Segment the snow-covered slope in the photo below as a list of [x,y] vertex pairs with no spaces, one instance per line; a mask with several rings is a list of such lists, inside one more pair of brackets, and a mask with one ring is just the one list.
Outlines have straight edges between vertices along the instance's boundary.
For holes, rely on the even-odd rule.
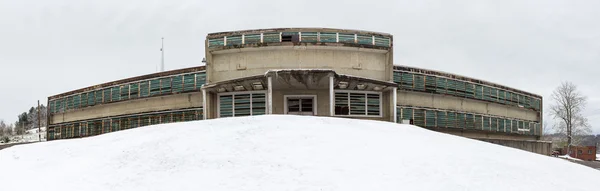
[[205,190],[209,191],[224,190],[338,190],[342,191],[399,190],[598,190],[595,184],[600,178],[600,171],[563,160],[450,135],[438,133],[407,125],[373,121],[318,117],[284,116],[258,116],[220,119],[143,127],[83,139],[63,140],[15,146],[0,151],[0,189],[5,190],[94,190],[178,190]]

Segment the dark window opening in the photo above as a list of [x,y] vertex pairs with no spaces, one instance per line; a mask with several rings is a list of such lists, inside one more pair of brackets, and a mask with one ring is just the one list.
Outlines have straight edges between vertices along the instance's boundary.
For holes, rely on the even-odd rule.
[[282,35],[281,40],[283,42],[292,42],[293,37],[291,36],[293,35]]

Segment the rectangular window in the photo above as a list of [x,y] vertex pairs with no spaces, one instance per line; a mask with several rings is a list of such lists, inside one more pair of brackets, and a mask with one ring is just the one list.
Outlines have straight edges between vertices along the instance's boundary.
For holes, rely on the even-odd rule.
[[457,120],[456,113],[454,112],[447,112],[447,127],[450,128],[457,128]]
[[164,114],[159,117],[161,117],[160,121],[161,119],[161,123],[171,123],[172,121],[172,115],[171,113],[167,113],[165,114]]
[[172,115],[173,122],[179,122],[183,121],[183,117],[181,112],[174,112]]
[[390,38],[386,37],[382,37],[376,36],[374,38],[375,42],[375,46],[378,46],[389,47],[391,43],[390,42]]
[[490,117],[485,117],[484,115],[483,120],[483,126],[482,124],[483,130],[489,131],[491,130],[490,123]]
[[475,129],[481,130],[483,129],[482,126],[482,116],[480,115],[475,115],[474,119]]
[[505,125],[504,121],[506,120],[502,119],[498,119],[498,131],[501,132],[505,132]]
[[490,127],[491,125],[491,131],[498,131],[498,123],[497,125],[498,119],[496,118],[491,118]]
[[160,80],[161,86],[161,94],[170,94],[171,92],[171,85],[172,87],[171,81],[172,83],[171,77],[166,77],[168,78],[163,78]]
[[318,33],[316,32],[302,32],[301,35],[301,42],[304,42],[313,43],[318,41]]
[[111,131],[119,131],[120,129],[120,122],[119,118],[115,118],[117,119],[113,119],[111,122]]
[[436,91],[436,77],[432,76],[426,76],[425,79],[425,88],[427,92],[432,92],[432,93]]
[[335,115],[360,116],[380,116],[381,112],[381,93],[371,93],[356,91],[335,91]]
[[67,110],[71,110],[73,107],[73,97],[71,96],[66,98],[67,100]]
[[362,35],[357,35],[357,40],[358,44],[371,45],[373,44],[373,38],[372,36]]
[[119,86],[115,86],[117,87],[113,87],[112,90],[111,88],[112,94],[111,100],[114,101],[119,101],[120,99],[120,88]]
[[422,127],[425,127],[425,123],[424,125],[425,119],[425,111],[422,109],[415,109],[414,112],[414,125]]
[[588,154],[593,154],[593,150],[589,149],[588,150]]
[[110,129],[111,131],[110,126],[111,124],[110,119],[107,119],[103,120],[103,133],[107,133],[111,132]]
[[284,42],[297,42],[299,41],[298,36],[299,33],[297,32],[282,32],[281,35],[281,41]]
[[425,122],[425,126],[428,127],[435,127],[436,117],[436,111],[430,110],[426,110],[425,117],[426,117]]
[[420,91],[425,91],[425,83],[424,76],[415,74],[414,77],[414,89]]
[[491,100],[495,102],[499,102],[498,99],[498,90],[494,88],[491,88],[490,95],[491,93]]
[[413,120],[413,112],[412,108],[403,108],[402,111],[402,120]]
[[280,42],[280,37],[281,37],[280,33],[263,33],[263,43],[267,43]]
[[490,88],[486,86],[483,87],[484,100],[489,101],[491,100],[490,93]]
[[245,35],[244,36],[244,44],[256,44],[260,43],[261,35],[259,34],[247,34]]
[[139,116],[134,116],[136,117],[130,117],[129,119],[131,128],[135,128],[140,127],[139,122]]
[[89,92],[88,95],[88,105],[90,106],[94,106],[96,104],[95,101],[95,92],[91,91],[93,92]]
[[130,96],[131,99],[134,99],[139,97],[139,84],[137,83],[131,83],[133,84],[129,84]]
[[456,81],[455,83],[456,91],[456,95],[460,97],[464,97],[466,96],[465,93],[466,92],[465,87],[465,83],[461,81]]
[[498,90],[498,97],[499,103],[504,104],[506,104],[505,95],[505,91],[501,90]]
[[149,123],[149,117],[147,116],[141,116],[139,120],[140,120],[140,127],[143,126],[147,126]]
[[344,43],[354,43],[355,41],[355,36],[356,35],[352,34],[339,33],[338,35],[338,39],[339,41],[337,42]]
[[227,36],[226,40],[227,40],[226,46],[227,44],[227,46],[240,45],[242,44],[242,36],[240,35],[238,36]]
[[196,76],[196,89],[198,89],[199,90],[206,81],[206,73],[204,72],[200,72],[202,73],[197,73]]
[[179,75],[175,76],[174,75],[172,79],[173,93],[178,93],[183,91],[183,76]]
[[159,95],[160,93],[160,79],[155,79],[150,81],[150,95],[152,96]]
[[402,88],[405,89],[412,90],[413,88],[414,78],[413,74],[407,73],[402,73]]
[[474,85],[470,83],[465,82],[465,97],[470,98],[474,98],[475,96]]
[[475,98],[479,99],[483,99],[483,86],[477,85],[475,87]]
[[459,128],[467,128],[467,126],[466,115],[463,113],[457,113],[456,116],[457,120],[457,124],[456,127]]
[[337,42],[337,34],[335,33],[331,33],[321,32],[320,35],[320,42],[330,43],[334,43]]
[[103,101],[103,94],[102,90],[97,90],[95,93],[95,100],[96,98],[95,103],[97,104],[101,104]]
[[219,95],[219,117],[249,116],[252,115],[261,115],[266,113],[266,93],[240,93],[242,94],[224,95]]
[[120,100],[125,100],[129,99],[129,86],[127,85],[123,85],[121,86],[120,87]]
[[457,95],[456,88],[456,81],[454,80],[448,79],[447,82],[447,93],[450,95]]
[[221,38],[211,39],[208,40],[209,48],[217,47],[222,46],[224,46],[224,39],[222,36]]
[[140,97],[148,97],[149,95],[149,81],[142,81],[144,82],[140,82]]
[[518,132],[518,121],[516,120],[511,120],[512,122],[512,132],[514,133]]
[[80,103],[81,95],[75,95],[73,98],[73,108],[76,109],[80,108]]
[[446,79],[444,78],[437,78],[436,81],[436,93],[443,94],[447,93],[446,92]]
[[465,116],[465,128],[470,129],[475,129],[475,122],[473,114],[464,114]]
[[88,97],[87,93],[82,93],[81,95],[81,99],[80,103],[82,108],[85,107],[89,106],[88,105],[87,97]]
[[184,76],[184,87],[183,91],[187,92],[195,89],[195,74],[188,74]]
[[103,103],[107,103],[111,101],[112,100],[111,97],[111,89],[109,88],[107,88],[103,90],[103,96],[104,98]]
[[447,117],[446,116],[446,112],[442,111],[437,111],[436,118],[436,126],[441,128],[445,128],[446,126]]
[[154,115],[150,116],[151,121],[150,124],[153,125],[160,124],[160,116],[158,115]]

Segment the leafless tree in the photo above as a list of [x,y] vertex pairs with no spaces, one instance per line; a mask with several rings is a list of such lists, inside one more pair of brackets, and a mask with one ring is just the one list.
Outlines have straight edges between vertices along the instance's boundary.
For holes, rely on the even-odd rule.
[[570,82],[563,82],[560,86],[556,88],[552,95],[552,98],[554,102],[550,109],[551,115],[559,121],[554,127],[558,130],[559,133],[566,135],[567,141],[567,153],[570,153],[570,148],[573,144],[574,138],[575,136],[588,134],[592,131],[586,117],[584,117],[582,113],[586,106],[587,102],[587,97],[581,94],[577,89],[576,85]]
[[3,120],[0,120],[0,138],[4,136],[5,134],[5,129],[9,127],[8,126]]

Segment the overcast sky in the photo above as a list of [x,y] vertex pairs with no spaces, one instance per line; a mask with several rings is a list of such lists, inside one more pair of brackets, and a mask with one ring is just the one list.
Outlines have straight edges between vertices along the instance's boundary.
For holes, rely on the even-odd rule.
[[[467,1],[425,0],[414,1],[396,0],[383,1],[347,0],[330,1],[320,0],[285,1],[275,0],[266,1],[172,0],[167,1],[145,0],[98,0],[93,2],[77,0],[0,0],[0,119],[11,122],[17,121],[17,115],[40,101],[45,104],[48,96],[105,82],[156,72],[160,61],[160,37],[165,36],[165,61],[167,70],[200,65],[204,54],[204,40],[208,32],[281,27],[322,27],[356,29],[384,32],[394,35],[394,59],[396,65],[406,65],[444,71],[481,79],[505,85],[544,96],[544,108],[548,111],[551,93],[561,81],[570,81],[577,84],[582,93],[588,96],[589,102],[585,115],[589,118],[595,133],[600,133],[600,76],[600,1],[596,0],[477,0]],[[546,112],[544,120],[552,120]]]

